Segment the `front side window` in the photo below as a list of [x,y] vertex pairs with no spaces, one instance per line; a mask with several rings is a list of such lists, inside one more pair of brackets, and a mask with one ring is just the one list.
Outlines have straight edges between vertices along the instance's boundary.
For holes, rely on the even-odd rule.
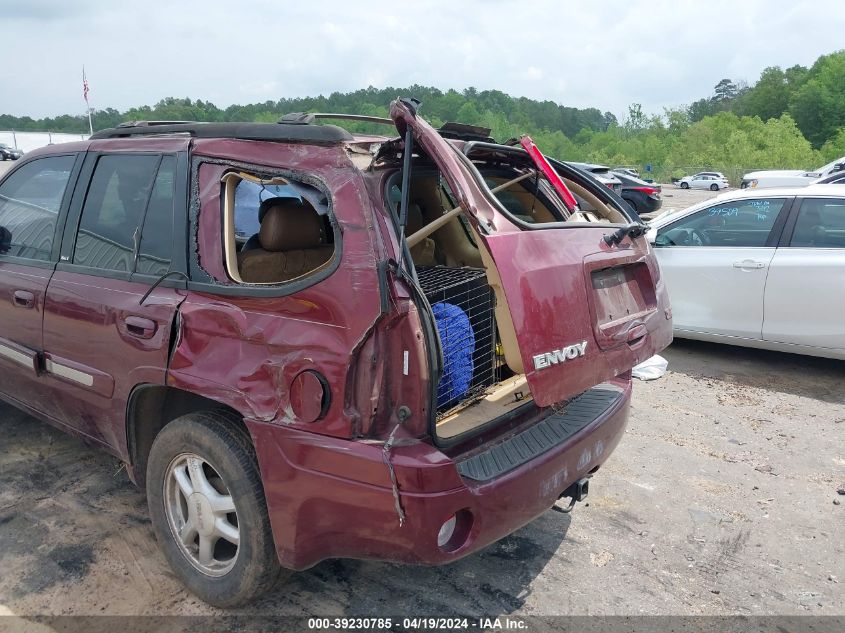
[[845,199],[841,198],[821,199],[803,199],[789,246],[801,248],[845,248]]
[[150,196],[161,157],[154,155],[105,155],[98,160],[83,206],[72,263],[84,266],[128,273],[134,270],[135,255],[141,238],[140,227]]
[[8,177],[0,187],[0,254],[22,257],[38,260],[50,260],[58,215],[76,156],[70,155],[43,158],[35,160],[22,166]]
[[785,198],[767,198],[740,200],[723,203],[701,210],[658,230],[654,245],[665,247],[685,246],[742,247],[764,247],[786,202]]

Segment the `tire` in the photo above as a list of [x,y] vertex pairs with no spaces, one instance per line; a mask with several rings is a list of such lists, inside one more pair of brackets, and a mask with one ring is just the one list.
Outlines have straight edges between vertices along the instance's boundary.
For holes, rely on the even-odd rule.
[[689,189],[689,183],[685,182],[681,182],[680,187],[683,189]]
[[717,191],[719,190],[719,186],[716,184],[711,184],[710,189],[712,191]]
[[[268,591],[277,581],[282,573],[274,546],[262,483],[251,441],[234,415],[219,410],[187,414],[167,424],[157,436],[152,446],[147,466],[147,497],[152,524],[162,552],[175,573],[192,592],[211,605],[224,608],[244,605]],[[185,534],[185,546],[176,534],[180,527]],[[185,489],[207,493],[186,495]],[[238,543],[228,540],[234,534]]]

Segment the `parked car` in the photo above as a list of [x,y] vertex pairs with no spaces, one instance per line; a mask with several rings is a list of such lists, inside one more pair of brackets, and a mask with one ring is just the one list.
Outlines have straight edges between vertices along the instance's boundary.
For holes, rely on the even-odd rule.
[[438,131],[417,116],[418,101],[404,99],[391,103],[388,135],[354,135],[334,125],[314,125],[315,115],[286,116],[278,123],[137,123],[95,133],[89,140],[33,150],[0,180],[0,336],[0,397],[116,455],[134,482],[146,488],[150,516],[161,550],[178,577],[205,602],[224,607],[245,603],[272,586],[279,576],[335,556],[431,564],[447,563],[479,550],[533,520],[563,497],[578,501],[588,493],[588,478],[605,462],[624,434],[631,393],[631,368],[671,342],[671,315],[659,268],[648,243],[623,203],[595,178],[563,163],[546,160],[533,145],[507,146]]
[[741,188],[796,187],[807,186],[837,171],[841,171],[845,166],[845,155],[813,171],[795,170],[772,170],[752,172],[744,175],[741,184]]
[[629,175],[617,172],[615,175],[621,181],[622,185],[621,197],[628,203],[639,216],[650,215],[655,213],[661,208],[663,201],[661,195],[661,186],[658,184],[648,183],[638,178],[633,177]]
[[820,178],[813,182],[813,184],[845,184],[845,169],[842,170],[834,171],[827,176]]
[[17,148],[14,148],[6,144],[0,143],[0,160],[17,160],[23,156],[23,151]]
[[621,195],[622,187],[622,181],[606,166],[588,163],[568,162],[568,164],[590,173],[600,182],[616,193]]
[[611,170],[613,174],[621,174],[630,176],[636,178],[640,178],[640,174],[637,170],[633,168],[621,167],[616,167]]
[[729,187],[729,180],[720,172],[700,172],[694,175],[681,178],[677,183],[680,188],[685,189],[693,188],[704,189],[709,189],[715,191]]
[[840,292],[845,276],[845,185],[815,185],[804,188],[742,190],[724,194],[681,212],[666,215],[651,222],[649,231],[672,301],[675,336],[833,358],[845,359],[845,327],[841,318],[845,310],[845,294]]

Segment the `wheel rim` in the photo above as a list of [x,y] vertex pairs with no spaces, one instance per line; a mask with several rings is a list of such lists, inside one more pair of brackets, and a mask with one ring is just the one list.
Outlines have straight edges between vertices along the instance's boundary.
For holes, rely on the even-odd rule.
[[210,576],[222,576],[230,571],[238,558],[240,537],[238,517],[233,498],[219,472],[209,461],[192,453],[183,453],[173,459],[167,469],[164,485],[164,498],[166,515],[172,535],[183,555],[199,571]]

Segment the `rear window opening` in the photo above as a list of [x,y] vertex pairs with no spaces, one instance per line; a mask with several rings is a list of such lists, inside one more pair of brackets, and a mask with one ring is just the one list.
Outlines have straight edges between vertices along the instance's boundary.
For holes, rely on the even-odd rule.
[[[413,240],[414,235],[457,206],[445,181],[435,169],[419,167],[412,174],[407,222],[405,232],[420,288],[431,306],[441,345],[443,360],[441,378],[436,391],[436,433],[440,439],[453,439],[530,402],[532,398],[525,379],[513,326],[498,276],[489,256],[483,249],[471,223],[460,213],[425,237]],[[400,177],[399,172],[388,181],[387,194],[389,205],[397,220],[401,197]],[[535,214],[542,219],[560,211],[550,212],[544,203],[535,206]]]
[[300,279],[327,267],[335,254],[334,234],[329,216],[328,200],[323,192],[311,185],[288,178],[278,177],[265,178],[260,175],[241,172],[229,172],[221,178],[224,190],[223,201],[224,247],[227,273],[234,282],[249,284],[283,284]]

